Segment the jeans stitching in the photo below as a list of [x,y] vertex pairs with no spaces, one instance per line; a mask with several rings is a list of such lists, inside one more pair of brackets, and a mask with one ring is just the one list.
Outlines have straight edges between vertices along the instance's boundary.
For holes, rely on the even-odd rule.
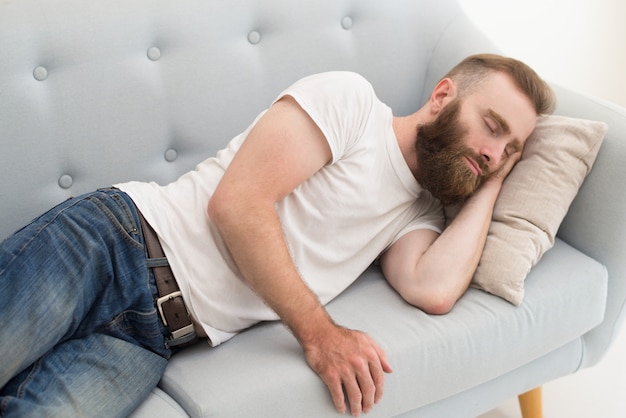
[[138,229],[133,215],[125,200],[117,193],[110,196],[114,201],[124,213],[127,219],[132,226],[132,231],[134,232],[138,231]]
[[[137,329],[136,324],[133,324],[133,320],[128,318],[131,313],[141,317],[145,321],[137,321],[140,322],[152,322],[152,317],[157,314],[156,309],[147,312],[132,310],[127,310],[120,313],[111,321],[102,327],[101,331],[116,329],[125,334],[131,336],[136,335],[140,335],[144,338],[154,339],[162,336],[161,332],[147,333],[142,334],[136,332],[128,334],[128,331]],[[146,332],[146,326],[141,329]]]
[[[5,265],[5,269],[0,270],[0,274],[3,274],[6,269],[12,264],[14,260],[20,256],[26,248],[30,246],[33,241],[37,239],[40,235],[45,230],[59,218],[63,214],[68,210],[74,207],[81,201],[79,200],[74,201],[66,207],[60,210],[49,220],[41,225],[31,237],[28,241],[24,242],[21,247],[17,250],[12,258]],[[24,227],[23,230],[29,226],[34,224],[46,214],[43,214],[36,218]],[[66,201],[50,209],[50,211],[61,205],[66,203]]]
[[16,398],[24,398],[25,393],[27,389],[27,387],[32,381],[36,373],[40,371],[42,360],[43,362],[43,357],[31,364],[28,375],[19,386],[16,391]]
[[[115,216],[111,210],[102,202],[103,198],[107,198],[111,196],[105,191],[98,191],[81,198],[75,198],[65,207],[61,209],[50,219],[46,222],[41,224],[40,226],[28,241],[24,242],[11,259],[6,262],[5,269],[0,270],[1,275],[23,251],[31,244],[33,240],[38,239],[41,233],[57,220],[60,216],[64,215],[67,211],[84,202],[90,202],[94,203],[118,231],[121,232],[122,237],[138,249],[144,249],[144,244],[132,237],[130,232],[138,232],[132,213],[119,194],[114,194],[119,198],[113,200],[125,214],[130,223],[133,227],[129,233]],[[46,212],[33,220],[22,229],[32,225],[48,212]],[[58,206],[68,203],[65,201],[50,209],[51,212]]]
[[[139,241],[138,241],[130,234],[133,232],[138,232],[137,228],[133,227],[130,232],[126,230],[122,224],[119,220],[111,210],[99,197],[93,195],[86,198],[91,202],[95,204],[103,215],[110,221],[112,225],[118,232],[124,240],[129,242],[132,245],[139,249],[143,249],[144,245]],[[108,195],[105,196],[109,197]]]

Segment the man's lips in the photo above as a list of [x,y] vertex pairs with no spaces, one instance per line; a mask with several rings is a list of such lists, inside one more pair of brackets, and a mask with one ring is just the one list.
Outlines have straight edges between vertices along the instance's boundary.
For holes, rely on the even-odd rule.
[[482,175],[482,171],[479,165],[475,160],[470,157],[465,156],[467,157],[464,157],[467,163],[474,175],[478,176]]

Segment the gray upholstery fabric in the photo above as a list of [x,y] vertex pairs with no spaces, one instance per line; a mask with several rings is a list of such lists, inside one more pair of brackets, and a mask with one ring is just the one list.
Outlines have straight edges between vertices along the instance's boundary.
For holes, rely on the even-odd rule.
[[[606,274],[604,267],[562,242],[558,242],[530,277],[527,301],[519,308],[481,291],[472,288],[451,313],[443,316],[429,316],[405,303],[387,285],[377,267],[372,267],[340,297],[328,305],[329,313],[339,323],[369,332],[387,352],[394,372],[386,377],[385,397],[368,416],[381,417],[393,416],[464,391],[512,371],[560,347],[601,322],[605,296]],[[161,386],[176,399],[185,399],[181,406],[193,416],[256,416],[315,417],[333,415],[330,397],[322,383],[307,367],[297,343],[280,323],[270,323],[255,327],[213,350],[203,346],[195,346],[171,360]],[[584,299],[590,310],[584,309],[565,301]],[[280,409],[275,409],[280,398]]]
[[[0,240],[51,206],[71,196],[126,180],[152,180],[166,184],[214,153],[238,133],[286,86],[304,75],[327,70],[354,70],[369,78],[381,98],[399,115],[412,112],[423,103],[432,87],[447,69],[470,53],[494,51],[493,45],[474,27],[455,0],[317,0],[311,3],[288,0],[113,0],[105,2],[70,0],[21,0],[0,3],[0,214]],[[626,294],[626,194],[623,189],[626,125],[626,110],[559,88],[559,114],[607,121],[610,129],[595,165],[562,226],[557,242],[527,279],[526,299],[520,308],[472,288],[448,316],[429,316],[407,305],[388,287],[375,265],[328,308],[337,322],[370,332],[387,351],[395,371],[388,376],[385,397],[369,416],[475,416],[509,397],[598,361],[606,350],[623,317]],[[306,364],[296,341],[278,322],[255,327],[214,350],[202,344],[175,355],[160,386],[134,416],[332,416],[334,412],[328,391]]]

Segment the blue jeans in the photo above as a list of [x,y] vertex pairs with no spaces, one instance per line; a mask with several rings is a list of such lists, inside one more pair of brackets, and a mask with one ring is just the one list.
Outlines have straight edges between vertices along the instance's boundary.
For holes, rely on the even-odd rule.
[[44,214],[0,244],[0,416],[12,417],[125,416],[132,412],[157,384],[163,374],[170,352],[165,343],[165,331],[154,306],[156,287],[151,272],[147,267],[147,258],[136,208],[128,196],[116,189],[105,189],[66,201]]

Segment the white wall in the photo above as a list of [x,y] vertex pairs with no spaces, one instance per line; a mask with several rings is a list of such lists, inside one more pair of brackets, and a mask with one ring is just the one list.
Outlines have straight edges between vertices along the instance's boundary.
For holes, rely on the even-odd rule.
[[626,0],[461,0],[468,13],[476,23],[496,44],[506,54],[522,60],[532,66],[541,76],[549,81],[578,90],[584,93],[608,99],[626,107]]

